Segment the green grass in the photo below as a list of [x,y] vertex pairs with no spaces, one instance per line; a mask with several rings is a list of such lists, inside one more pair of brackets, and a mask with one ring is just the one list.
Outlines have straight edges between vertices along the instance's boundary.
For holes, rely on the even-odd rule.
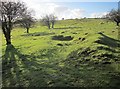
[[[120,51],[118,45],[120,45],[120,39],[119,41],[117,37],[118,30],[114,23],[110,22],[106,22],[105,20],[99,19],[82,19],[80,20],[68,20],[58,21],[55,25],[55,29],[52,29],[48,30],[47,27],[37,24],[35,28],[30,29],[30,33],[29,34],[25,33],[25,30],[21,28],[14,28],[12,31],[12,43],[13,45],[6,46],[5,43],[5,39],[3,35],[2,37],[2,58],[3,64],[2,62],[3,72],[3,87],[62,87],[88,87],[115,87],[119,88],[120,82],[120,62],[119,53]],[[72,38],[74,39],[66,40],[64,38],[68,36],[74,37]],[[53,37],[59,36],[62,35],[63,37],[59,39],[53,39]],[[100,23],[103,22],[103,24]]]

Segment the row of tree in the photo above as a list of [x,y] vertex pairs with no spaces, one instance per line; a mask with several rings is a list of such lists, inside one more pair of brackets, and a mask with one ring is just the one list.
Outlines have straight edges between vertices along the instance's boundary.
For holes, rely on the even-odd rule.
[[[11,31],[13,28],[14,24],[18,24],[22,26],[27,29],[27,33],[29,33],[29,28],[35,23],[35,19],[32,17],[31,12],[26,6],[24,2],[17,1],[13,2],[14,1],[10,2],[12,1],[0,1],[0,21],[3,33],[6,39],[6,43],[7,45],[11,44]],[[57,17],[56,17],[52,14],[48,15],[47,15],[43,17],[42,18],[41,22],[50,29],[51,28],[54,28],[54,25],[57,19]],[[120,11],[119,9],[117,10],[113,10],[108,14],[104,17],[106,18],[113,21],[117,23],[117,26],[119,26],[120,20]],[[52,27],[51,26],[52,24]]]

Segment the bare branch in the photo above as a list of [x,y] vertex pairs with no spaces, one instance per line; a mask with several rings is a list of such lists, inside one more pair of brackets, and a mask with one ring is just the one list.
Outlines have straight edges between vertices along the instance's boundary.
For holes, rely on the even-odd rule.
[[120,10],[116,10],[112,9],[106,16],[105,18],[112,21],[116,22],[117,26],[119,26],[120,20]]
[[4,0],[6,1],[0,1],[0,20],[2,24],[2,29],[6,39],[7,43],[7,44],[11,44],[11,37],[10,36],[13,25],[17,20],[19,20],[23,19],[24,16],[26,15],[26,16],[30,15],[30,11],[29,13],[28,10],[25,4],[25,3],[18,1],[14,2],[16,1],[10,1]]

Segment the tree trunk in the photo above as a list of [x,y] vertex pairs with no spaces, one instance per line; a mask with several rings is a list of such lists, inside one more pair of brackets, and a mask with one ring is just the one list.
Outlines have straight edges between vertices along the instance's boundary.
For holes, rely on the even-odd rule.
[[11,31],[9,27],[8,28],[6,23],[2,23],[2,27],[3,33],[6,39],[6,45],[12,44],[11,43],[11,36],[10,35]]
[[54,30],[54,23],[52,23],[52,27]]
[[10,32],[8,32],[6,36],[6,41],[7,43],[6,42],[7,45],[11,44],[11,39]]
[[29,28],[27,28],[27,33],[29,33]]
[[50,29],[50,24],[48,24],[48,29]]
[[119,22],[117,22],[117,26],[119,26]]

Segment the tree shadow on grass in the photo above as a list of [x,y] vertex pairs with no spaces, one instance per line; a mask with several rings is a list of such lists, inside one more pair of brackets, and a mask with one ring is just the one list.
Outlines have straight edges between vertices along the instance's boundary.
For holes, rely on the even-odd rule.
[[68,41],[73,40],[74,37],[70,36],[57,35],[53,36],[52,35],[52,40],[57,40],[64,41]]
[[47,84],[47,82],[45,80],[44,75],[47,75],[44,70],[43,71],[40,67],[40,64],[39,64],[36,59],[35,61],[35,56],[29,55],[27,55],[20,53],[18,49],[16,49],[13,45],[9,45],[6,47],[5,54],[3,57],[2,68],[2,77],[3,83],[2,81],[3,87],[32,87],[30,86],[35,87],[33,86],[37,87],[37,85],[46,86]]
[[[63,69],[64,72],[65,73],[67,73],[73,76],[75,76],[68,79],[72,81],[73,86],[78,86],[90,88],[90,87],[95,88],[99,87],[102,88],[120,88],[120,86],[116,86],[120,84],[120,72],[118,71],[116,71],[116,66],[112,66],[117,64],[118,67],[119,65],[119,63],[115,62],[117,63],[107,64],[95,64],[93,60],[92,62],[91,55],[93,54],[88,54],[89,52],[91,53],[90,50],[85,51],[87,50],[86,49],[82,50],[83,49],[79,49],[75,51],[70,53],[65,61],[65,65]],[[66,71],[64,70],[66,67],[68,71]],[[80,51],[80,56],[79,54]]]
[[107,45],[109,47],[119,47],[120,45],[120,41],[107,36],[105,34],[101,33],[98,33],[103,37],[98,38],[100,39],[95,41],[95,42],[100,44]]
[[[62,61],[60,60],[52,60],[53,56],[55,57],[55,51],[54,49],[50,50],[45,50],[40,52],[40,55],[36,56],[34,54],[29,55],[23,54],[16,48],[12,45],[8,45],[6,48],[5,53],[2,58],[3,58],[2,67],[2,79],[3,77],[2,85],[3,83],[3,88],[10,87],[8,88],[17,87],[63,87],[70,86],[71,82],[70,82],[66,79],[69,79],[75,76],[70,75],[72,74],[62,72],[62,70],[65,70],[66,72],[66,68],[64,69],[59,66],[59,61]],[[46,52],[46,54],[43,53]],[[57,59],[57,56],[56,57]],[[48,59],[45,59],[46,58]],[[37,59],[39,60],[36,60]]]
[[55,33],[54,32],[50,33],[44,32],[34,32],[36,33],[32,33],[21,35],[22,36],[43,36],[50,35],[54,35]]
[[116,51],[116,50],[109,47],[102,46],[98,46],[97,49],[100,50],[104,50],[109,51],[115,53],[119,53],[119,51]]
[[74,26],[76,27],[72,26],[74,27],[67,27],[55,28],[53,29],[76,29],[81,28],[83,27],[78,27]]
[[[20,82],[19,72],[20,70],[16,62],[16,56],[15,58],[16,51],[15,53],[16,49],[15,50],[13,45],[9,45],[6,47],[5,54],[3,57],[2,66],[2,73],[3,87],[5,83],[5,86],[12,85],[13,85],[14,87],[15,83],[16,82],[18,82],[18,86]],[[16,72],[15,76],[14,74],[13,76],[13,72]],[[15,82],[14,81],[12,80],[15,80]]]
[[[54,49],[47,50],[47,49],[40,52],[39,51],[39,55],[35,56],[34,54],[27,55],[22,53],[12,45],[10,45],[6,47],[5,55],[3,57],[3,64],[2,62],[3,70],[2,72],[3,76],[3,87],[89,87],[94,87],[103,86],[103,87],[110,83],[110,84],[113,84],[110,86],[117,86],[116,84],[120,85],[119,84],[119,83],[115,78],[119,79],[120,78],[119,75],[115,74],[116,73],[112,74],[109,75],[109,72],[113,73],[111,72],[114,70],[109,71],[106,73],[101,67],[90,65],[86,61],[82,63],[78,60],[80,56],[78,57],[76,52],[74,52],[68,56],[69,57],[65,60],[61,59],[57,56],[56,50]],[[71,58],[71,56],[74,56],[74,59]],[[112,80],[113,78],[115,81],[114,83]],[[56,59],[57,60],[53,59],[54,56]],[[84,56],[83,54],[84,58],[86,55]],[[109,78],[110,76],[110,80]]]

